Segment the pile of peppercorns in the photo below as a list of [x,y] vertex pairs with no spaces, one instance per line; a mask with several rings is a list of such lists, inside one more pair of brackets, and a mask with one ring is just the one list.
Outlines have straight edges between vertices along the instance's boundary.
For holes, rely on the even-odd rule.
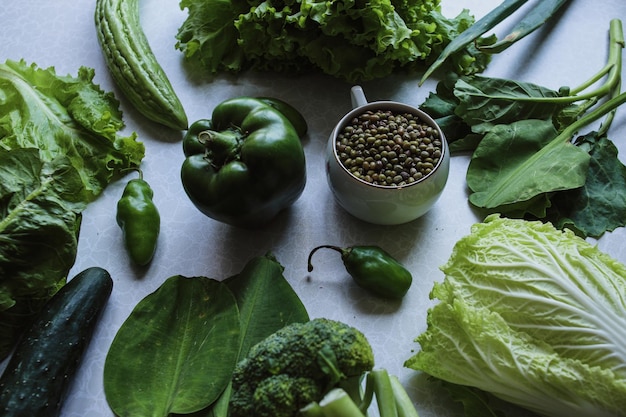
[[395,112],[388,110],[369,110],[354,118],[338,133],[335,146],[341,164],[355,177],[372,184],[384,186],[404,186],[418,181],[429,174],[437,166],[442,154],[442,139],[439,134],[438,130],[425,123],[416,114]]

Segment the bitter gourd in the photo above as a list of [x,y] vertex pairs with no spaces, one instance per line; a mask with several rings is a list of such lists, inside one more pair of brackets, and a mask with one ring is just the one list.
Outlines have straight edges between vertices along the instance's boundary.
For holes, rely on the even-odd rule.
[[183,107],[163,69],[158,62],[151,48],[140,24],[138,0],[96,0],[95,23],[98,41],[100,45],[109,71],[115,83],[129,101],[138,111],[149,119],[175,129],[185,130],[188,125],[188,120]]

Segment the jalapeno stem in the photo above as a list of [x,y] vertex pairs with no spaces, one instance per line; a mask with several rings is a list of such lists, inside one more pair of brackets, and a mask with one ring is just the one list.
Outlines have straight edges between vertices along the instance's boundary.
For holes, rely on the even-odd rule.
[[330,249],[332,249],[341,253],[342,257],[346,254],[349,249],[345,249],[337,246],[331,245],[322,245],[313,249],[310,253],[308,259],[308,272],[312,272],[313,270],[312,258],[314,253],[323,248]]

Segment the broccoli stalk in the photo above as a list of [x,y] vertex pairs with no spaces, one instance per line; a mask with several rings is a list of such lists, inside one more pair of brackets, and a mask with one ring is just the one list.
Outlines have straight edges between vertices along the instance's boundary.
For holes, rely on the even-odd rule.
[[396,376],[391,375],[384,369],[376,369],[367,373],[365,391],[362,397],[355,397],[342,388],[335,388],[331,390],[318,402],[311,402],[300,410],[300,416],[305,417],[364,417],[374,398],[376,398],[380,417],[418,417],[418,413],[408,395]]

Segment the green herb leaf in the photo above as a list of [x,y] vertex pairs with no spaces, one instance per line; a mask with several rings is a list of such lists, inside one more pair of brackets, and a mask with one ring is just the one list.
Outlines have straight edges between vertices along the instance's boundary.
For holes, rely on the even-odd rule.
[[104,387],[107,400],[112,410],[120,417],[167,416],[171,413],[190,413],[203,409],[216,400],[229,382],[238,356],[240,339],[239,312],[234,296],[224,283],[204,277],[187,278],[182,276],[174,276],[169,278],[154,292],[139,302],[117,333],[107,355],[104,368]]

